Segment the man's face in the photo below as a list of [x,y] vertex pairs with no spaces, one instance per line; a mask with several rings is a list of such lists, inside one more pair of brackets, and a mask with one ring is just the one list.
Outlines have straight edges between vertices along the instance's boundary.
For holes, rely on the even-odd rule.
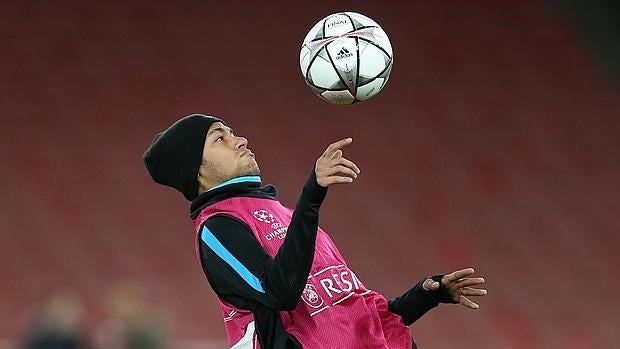
[[203,187],[207,189],[233,178],[241,176],[258,175],[260,174],[259,168],[254,155],[247,147],[248,142],[246,138],[240,137],[234,135],[232,129],[224,125],[220,122],[216,122],[212,124],[207,133],[203,150],[202,161],[199,173],[199,181]]

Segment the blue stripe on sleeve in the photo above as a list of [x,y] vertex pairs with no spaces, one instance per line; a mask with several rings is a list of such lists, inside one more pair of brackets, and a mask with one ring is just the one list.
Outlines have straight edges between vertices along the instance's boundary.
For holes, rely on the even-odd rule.
[[254,275],[234,256],[229,252],[206,226],[203,226],[201,234],[201,238],[211,250],[221,258],[229,265],[253,288],[259,292],[265,293],[259,279]]

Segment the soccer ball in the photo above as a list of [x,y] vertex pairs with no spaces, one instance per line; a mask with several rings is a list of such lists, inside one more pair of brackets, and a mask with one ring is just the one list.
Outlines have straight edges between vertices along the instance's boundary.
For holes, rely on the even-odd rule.
[[311,28],[303,41],[300,53],[300,66],[304,79],[313,92],[326,101],[337,104],[353,104],[366,101],[379,93],[387,82],[391,71],[393,60],[393,53],[391,44],[385,32],[375,21],[361,14],[352,12],[341,12],[327,16]]

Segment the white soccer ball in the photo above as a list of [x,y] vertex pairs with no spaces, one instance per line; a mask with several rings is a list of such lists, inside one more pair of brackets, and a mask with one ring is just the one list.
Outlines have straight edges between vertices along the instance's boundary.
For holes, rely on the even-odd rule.
[[300,53],[300,65],[303,76],[309,87],[320,97],[329,102],[337,104],[353,104],[366,101],[378,94],[388,81],[393,62],[393,53],[391,44],[384,30],[373,20],[361,14],[352,12],[340,12],[325,17],[312,27],[303,41]]

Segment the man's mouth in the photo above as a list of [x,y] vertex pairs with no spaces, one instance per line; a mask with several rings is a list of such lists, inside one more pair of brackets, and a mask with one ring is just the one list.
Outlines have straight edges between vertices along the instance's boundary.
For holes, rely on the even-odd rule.
[[253,156],[255,155],[250,151],[250,150],[246,148],[247,149],[242,150],[240,156],[241,157],[248,155]]

